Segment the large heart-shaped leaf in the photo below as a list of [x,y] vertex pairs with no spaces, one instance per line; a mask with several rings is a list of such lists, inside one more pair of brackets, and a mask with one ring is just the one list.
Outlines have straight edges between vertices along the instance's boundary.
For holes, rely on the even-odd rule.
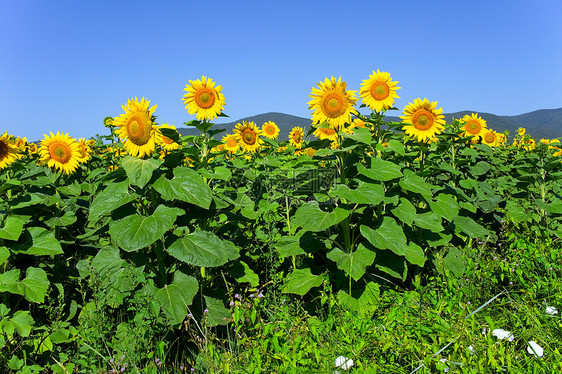
[[404,178],[399,183],[401,187],[405,190],[420,194],[428,200],[431,196],[432,192],[431,191],[432,185],[426,182],[423,178],[419,176],[411,170],[404,170]]
[[182,322],[188,313],[188,307],[191,306],[193,299],[199,290],[199,286],[196,278],[187,275],[178,270],[174,274],[173,282],[169,285],[167,285],[157,291],[155,295],[156,300],[161,304],[169,318],[172,325],[176,325]]
[[161,165],[163,161],[156,159],[148,158],[150,159],[142,159],[137,157],[127,156],[123,159],[122,164],[123,168],[132,184],[138,186],[142,188],[146,185],[151,178],[154,171]]
[[455,197],[449,194],[440,194],[435,201],[430,201],[430,205],[433,212],[449,221],[451,221],[457,216],[459,211],[459,207]]
[[15,217],[10,216],[6,218],[4,223],[4,227],[0,227],[0,239],[4,239],[17,241],[23,230],[23,222],[19,219]]
[[89,221],[95,222],[104,215],[109,214],[118,208],[132,201],[136,198],[136,195],[129,193],[129,184],[127,180],[119,183],[112,183],[104,190],[96,195],[89,208]]
[[206,267],[214,267],[219,266],[239,257],[239,250],[232,242],[221,239],[213,233],[199,230],[178,239],[168,247],[168,254],[183,262],[192,265]]
[[315,201],[305,204],[298,208],[292,220],[292,224],[298,227],[301,227],[305,230],[315,232],[323,231],[332,226],[337,224],[349,216],[350,212],[345,209],[337,207],[331,212],[326,212],[321,210],[317,202]]
[[338,293],[338,298],[342,305],[349,307],[352,310],[363,315],[370,314],[375,311],[380,303],[379,299],[380,293],[380,286],[372,282],[369,282],[362,288],[352,290],[350,295],[346,291],[340,290]]
[[381,181],[389,181],[393,179],[399,178],[403,176],[400,166],[390,161],[383,160],[379,158],[371,158],[371,164],[369,168],[366,168],[363,164],[358,164],[357,167],[358,172],[363,175],[374,180]]
[[284,288],[282,292],[285,293],[293,293],[301,295],[308,293],[311,288],[320,286],[324,280],[324,276],[312,274],[310,268],[306,268],[302,269],[295,269],[289,276],[288,281]]
[[49,285],[49,283],[46,272],[43,269],[31,267],[27,269],[25,279],[21,283],[23,295],[27,300],[31,302],[42,303],[43,301]]
[[355,189],[351,189],[345,185],[341,184],[336,185],[330,193],[331,196],[335,196],[343,198],[347,200],[347,202],[355,204],[367,204],[376,205],[382,202],[384,198],[384,188],[381,184],[366,183],[362,183]]
[[40,227],[29,227],[24,230],[23,237],[23,243],[16,244],[10,249],[15,253],[19,253],[19,252],[31,255],[51,255],[62,254],[63,252],[62,248],[59,242],[55,237],[53,232]]
[[455,228],[455,232],[462,232],[470,237],[475,238],[479,237],[480,238],[485,238],[489,234],[487,229],[475,222],[472,218],[458,215],[454,220]]
[[223,325],[227,324],[231,316],[230,312],[224,305],[223,300],[218,299],[203,295],[206,303],[208,322],[210,326]]
[[408,248],[406,241],[406,237],[402,229],[392,217],[384,217],[382,223],[378,228],[374,229],[364,225],[360,226],[360,230],[362,234],[371,244],[380,249],[388,249],[398,255],[403,256]]
[[356,252],[346,253],[337,248],[334,249],[327,254],[328,258],[336,263],[338,268],[344,271],[356,281],[360,279],[365,273],[366,268],[373,264],[375,257],[375,253],[367,248],[363,244],[359,244]]
[[212,197],[212,193],[210,188],[196,171],[186,167],[178,167],[173,170],[174,177],[169,180],[163,175],[154,182],[153,186],[155,190],[159,192],[164,199],[169,200],[179,200],[199,206],[206,209],[210,207]]
[[163,237],[166,232],[171,229],[177,217],[177,213],[176,209],[160,205],[151,216],[132,215],[111,223],[109,231],[112,239],[118,246],[127,251],[135,251],[148,246],[153,243],[158,239]]

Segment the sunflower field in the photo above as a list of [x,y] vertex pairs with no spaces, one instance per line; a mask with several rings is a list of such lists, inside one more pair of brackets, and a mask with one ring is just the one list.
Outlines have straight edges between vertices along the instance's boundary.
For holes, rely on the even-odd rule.
[[[332,77],[316,84],[310,95],[312,128],[293,127],[287,139],[280,139],[276,123],[241,122],[230,135],[213,123],[223,113],[226,102],[221,86],[208,77],[188,82],[182,101],[193,119],[184,124],[198,128],[200,136],[180,136],[174,125],[158,123],[157,106],[145,98],[130,98],[119,112],[102,120],[107,133],[87,140],[52,132],[36,143],[4,132],[0,137],[0,372],[42,373],[141,373],[382,372],[554,372],[561,370],[562,326],[556,306],[562,304],[562,181],[562,146],[558,139],[533,140],[522,127],[512,139],[489,128],[476,112],[447,124],[437,102],[419,98],[404,108],[400,123],[385,121],[386,112],[394,110],[399,88],[387,72],[375,71],[361,84],[359,91],[348,90],[346,82]],[[370,115],[359,114],[359,108],[369,108]]]

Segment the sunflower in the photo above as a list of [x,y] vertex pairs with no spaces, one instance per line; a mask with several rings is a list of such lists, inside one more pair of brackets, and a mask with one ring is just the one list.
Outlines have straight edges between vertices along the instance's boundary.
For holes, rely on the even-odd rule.
[[267,121],[269,122],[265,122],[262,126],[262,132],[264,136],[270,139],[275,139],[279,136],[280,131],[279,127],[273,122],[271,121]]
[[224,94],[220,93],[222,89],[221,85],[216,86],[212,79],[202,76],[202,80],[189,81],[189,84],[183,89],[187,92],[182,99],[189,114],[196,114],[197,119],[205,121],[215,119],[221,113],[224,108],[225,102]]
[[248,152],[254,152],[258,150],[262,147],[263,141],[259,138],[262,133],[253,121],[248,122],[244,121],[242,124],[238,123],[234,130],[236,138],[240,147],[244,150]]
[[294,127],[291,131],[289,135],[289,143],[295,147],[295,148],[299,149],[302,147],[304,138],[304,129],[301,127]]
[[58,131],[56,135],[50,132],[50,136],[45,135],[45,138],[41,141],[41,145],[39,150],[41,162],[46,162],[48,167],[54,168],[67,174],[73,173],[79,165],[80,157],[80,151],[79,144],[71,137],[67,134],[60,134]]
[[309,101],[309,109],[314,110],[313,115],[313,123],[318,123],[329,122],[331,126],[338,128],[342,127],[346,122],[351,123],[351,113],[355,111],[353,106],[357,100],[355,96],[355,91],[346,91],[346,83],[341,81],[341,77],[337,79],[331,76],[331,79],[325,78],[325,81],[317,84],[319,88],[312,88],[311,101]]
[[474,136],[476,140],[483,137],[487,129],[487,125],[485,120],[479,117],[477,113],[473,113],[470,115],[466,115],[459,121],[465,124],[460,129],[464,131],[462,136]]
[[91,157],[93,152],[89,145],[87,143],[85,139],[86,138],[80,138],[78,141],[79,154],[78,158],[80,163],[86,163]]
[[401,88],[396,86],[398,82],[394,82],[392,81],[389,73],[385,72],[380,72],[377,68],[377,72],[374,71],[369,77],[369,79],[363,81],[360,90],[360,96],[364,104],[368,106],[371,110],[379,112],[383,109],[388,109],[394,105],[395,98],[401,98],[396,94],[396,90]]
[[499,144],[499,139],[498,135],[495,130],[489,129],[488,129],[483,133],[482,138],[482,143],[489,145],[491,147],[497,147]]
[[150,101],[143,97],[139,103],[137,97],[133,100],[128,100],[127,106],[122,106],[125,113],[114,119],[113,125],[117,127],[117,135],[123,140],[126,151],[133,156],[142,157],[146,155],[150,156],[155,150],[155,140],[156,132],[155,119],[153,115],[157,105],[149,108]]
[[5,132],[0,138],[0,170],[5,168],[14,162],[18,159],[22,157],[22,155],[15,141]]
[[180,146],[179,144],[166,136],[162,134],[161,130],[162,128],[169,129],[176,131],[176,127],[168,124],[164,124],[159,126],[158,125],[155,140],[158,145],[166,152],[168,152],[179,148]]
[[334,128],[330,127],[322,128],[323,127],[318,127],[313,133],[313,135],[317,137],[321,140],[328,139],[333,140],[337,140],[338,134],[336,130]]
[[224,149],[228,151],[230,153],[235,153],[240,147],[237,138],[235,134],[226,134],[222,139],[223,144],[224,142]]
[[417,137],[418,141],[435,141],[435,135],[440,133],[444,128],[445,122],[442,113],[442,108],[436,109],[437,101],[429,102],[425,97],[423,101],[419,98],[415,98],[413,105],[411,102],[405,107],[403,112],[404,116],[400,116],[403,123],[407,123],[402,128],[408,136]]
[[114,126],[114,118],[110,116],[106,116],[103,121],[105,127],[109,127],[107,128]]

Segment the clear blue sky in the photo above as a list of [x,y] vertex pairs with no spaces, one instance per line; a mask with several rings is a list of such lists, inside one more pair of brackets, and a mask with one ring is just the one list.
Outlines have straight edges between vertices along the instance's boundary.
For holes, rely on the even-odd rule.
[[357,90],[373,70],[389,71],[401,88],[396,106],[401,109],[417,97],[437,100],[445,112],[468,110],[505,115],[515,115],[539,109],[562,108],[562,1],[381,1],[164,1],[50,1],[2,0],[0,18],[0,100],[2,107],[0,131],[34,140],[42,138],[44,133],[60,131],[75,137],[89,137],[107,132],[101,123],[106,115],[116,116],[122,113],[121,105],[134,96],[145,97],[158,106],[156,113],[160,122],[179,126],[195,117],[187,114],[181,99],[185,84],[204,75],[222,85],[226,100],[225,112],[234,120],[251,115],[273,111],[305,117],[311,116],[307,105],[312,86],[330,76],[342,77],[350,89]]

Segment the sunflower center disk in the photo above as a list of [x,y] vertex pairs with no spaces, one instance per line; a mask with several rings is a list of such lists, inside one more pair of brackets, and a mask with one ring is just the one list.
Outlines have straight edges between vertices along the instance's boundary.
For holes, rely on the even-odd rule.
[[275,132],[275,128],[274,130],[273,126],[268,126],[266,129],[266,133],[270,135],[273,135]]
[[256,140],[256,137],[254,133],[250,130],[245,130],[243,136],[243,140],[245,144],[251,145],[255,144]]
[[237,139],[231,138],[229,138],[227,143],[229,147],[236,147],[238,144],[236,140]]
[[195,99],[198,106],[204,109],[208,109],[212,107],[215,101],[215,97],[213,92],[211,90],[207,89],[200,89],[196,94],[196,95]]
[[471,121],[466,124],[466,130],[470,133],[474,135],[478,134],[480,132],[481,128],[480,124],[479,123],[474,121]]
[[495,136],[492,134],[488,134],[485,136],[486,142],[491,143],[493,143],[495,139]]
[[65,144],[53,144],[50,149],[51,158],[56,161],[60,163],[65,164],[71,159],[71,151],[69,147]]
[[324,99],[322,108],[326,116],[332,118],[336,118],[340,116],[345,112],[344,101],[343,97],[339,94],[334,92],[327,95]]
[[299,133],[297,133],[293,135],[293,139],[295,143],[300,143],[302,139],[302,135]]
[[0,141],[0,160],[4,158],[8,153],[8,147],[6,143],[2,141]]
[[389,95],[390,90],[387,84],[383,82],[378,82],[374,84],[373,84],[371,88],[371,93],[372,97],[376,100],[381,101],[387,98]]
[[167,144],[172,144],[173,142],[173,140],[165,136],[162,136],[162,141]]
[[433,123],[433,115],[427,111],[422,109],[415,113],[413,119],[413,124],[415,128],[421,131],[425,131],[430,129],[432,127]]
[[141,118],[140,116],[133,116],[127,124],[128,135],[128,139],[135,144],[141,146],[146,144],[149,140],[151,135],[152,127],[145,118]]

